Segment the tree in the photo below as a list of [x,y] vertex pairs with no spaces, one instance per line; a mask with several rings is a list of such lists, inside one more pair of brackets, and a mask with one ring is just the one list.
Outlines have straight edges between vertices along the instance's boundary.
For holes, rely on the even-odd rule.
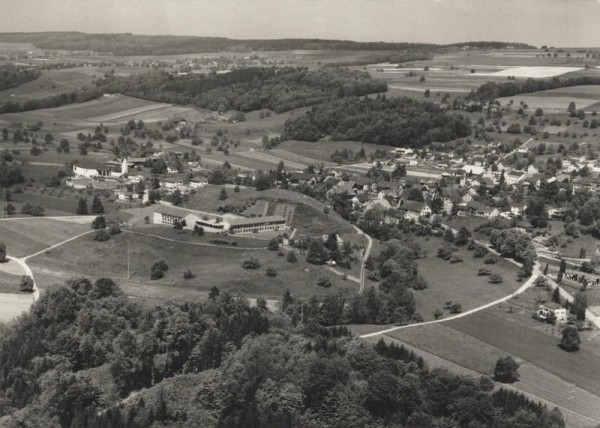
[[222,188],[219,195],[219,200],[225,200],[229,197],[228,196],[227,192],[225,188]]
[[186,280],[193,279],[195,276],[190,269],[188,269],[184,272],[183,277]]
[[489,282],[493,284],[497,284],[502,282],[503,280],[502,276],[501,275],[497,273],[493,273],[489,278]]
[[81,215],[87,215],[88,213],[87,200],[82,198],[80,198],[78,202],[78,208],[77,206],[76,214]]
[[577,328],[573,326],[566,326],[562,332],[562,337],[559,346],[564,350],[568,352],[573,352],[579,350],[581,342]]
[[96,194],[93,199],[91,209],[91,213],[94,214],[103,214],[105,211],[102,203],[98,196]]
[[260,263],[256,258],[252,257],[248,259],[243,261],[241,266],[245,269],[256,269],[260,268],[261,264]]
[[459,303],[452,303],[450,307],[450,313],[452,314],[461,313],[462,311],[462,305]]
[[269,243],[268,245],[268,249],[271,251],[275,251],[278,250],[279,247],[279,243],[277,239],[276,238],[272,238]]
[[471,234],[469,230],[464,226],[462,226],[458,231],[455,238],[455,241],[454,241],[456,245],[460,246],[464,245],[468,243],[471,237]]
[[289,251],[291,252],[288,252],[286,257],[286,261],[292,263],[296,263],[297,261],[296,253],[293,251]]
[[4,243],[0,242],[0,263],[3,263],[7,261],[6,256],[7,252],[6,250],[6,246]]
[[105,229],[106,227],[106,221],[104,216],[97,216],[92,222],[92,228],[95,229]]
[[24,292],[33,292],[34,290],[34,285],[32,277],[28,275],[22,275],[20,281],[20,290]]
[[559,272],[563,274],[565,273],[567,266],[565,259],[561,259],[560,263]]
[[447,242],[454,242],[455,237],[453,232],[451,228],[449,226],[445,231],[443,237]]
[[585,291],[577,291],[574,296],[574,299],[572,305],[572,311],[576,313],[577,320],[585,320],[586,316],[586,310],[588,306],[587,295]]
[[328,288],[332,286],[330,279],[326,277],[320,277],[317,282],[317,285],[321,287]]
[[97,241],[101,242],[106,241],[110,238],[109,234],[107,233],[105,229],[99,229],[101,230],[97,230],[94,235],[94,240]]
[[518,371],[519,365],[511,356],[506,356],[497,360],[496,365],[494,371],[494,380],[505,383],[513,383],[519,379],[519,375]]
[[160,261],[154,263],[151,268],[151,273],[150,277],[152,280],[156,280],[161,278],[164,277],[164,272],[168,270],[168,266],[166,262],[164,260],[160,260]]
[[327,260],[328,255],[325,249],[321,240],[319,239],[312,239],[309,246],[306,256],[306,261],[312,264],[324,264]]
[[277,275],[277,271],[273,268],[267,268],[266,272],[267,276],[272,277],[276,277]]

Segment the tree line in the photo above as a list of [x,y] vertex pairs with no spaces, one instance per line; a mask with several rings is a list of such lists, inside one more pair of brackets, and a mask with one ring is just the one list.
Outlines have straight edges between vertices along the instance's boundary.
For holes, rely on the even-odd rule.
[[469,98],[485,102],[495,100],[496,98],[514,96],[518,94],[535,92],[567,87],[585,85],[600,85],[600,77],[586,76],[572,76],[562,78],[556,77],[549,79],[535,79],[529,78],[525,80],[513,80],[501,83],[495,82],[487,82],[469,95]]
[[11,64],[8,64],[0,66],[0,90],[3,90],[16,87],[39,78],[41,71],[36,68],[16,66]]
[[95,282],[80,278],[49,289],[27,312],[10,325],[3,326],[0,341],[0,412],[8,426],[105,427],[189,426],[202,421],[203,426],[251,427],[255,426],[308,427],[335,426],[360,427],[366,426],[457,427],[478,426],[565,427],[560,411],[531,402],[519,394],[494,389],[494,383],[487,377],[475,379],[452,374],[443,369],[429,369],[422,359],[404,348],[381,341],[375,346],[355,338],[345,327],[324,327],[317,319],[292,318],[284,309],[272,314],[260,298],[256,306],[250,306],[246,299],[213,288],[205,302],[151,308],[129,300],[112,280],[103,277]]
[[322,104],[314,107],[304,115],[286,120],[283,138],[316,141],[325,136],[330,136],[334,140],[348,140],[402,147],[421,147],[432,142],[445,142],[470,135],[470,120],[462,115],[446,113],[433,103],[417,101],[407,97],[395,98],[386,98],[380,95],[376,99],[356,97],[349,97]]

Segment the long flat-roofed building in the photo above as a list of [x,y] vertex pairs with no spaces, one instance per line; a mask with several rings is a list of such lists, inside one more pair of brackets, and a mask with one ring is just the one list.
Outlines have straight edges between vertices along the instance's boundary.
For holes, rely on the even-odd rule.
[[226,214],[222,216],[187,209],[163,204],[158,204],[153,213],[153,224],[173,225],[177,222],[185,221],[184,228],[192,230],[197,226],[202,227],[205,231],[214,233],[227,232],[233,234],[238,234],[253,233],[284,230],[286,227],[286,218],[281,216],[270,216],[247,218]]

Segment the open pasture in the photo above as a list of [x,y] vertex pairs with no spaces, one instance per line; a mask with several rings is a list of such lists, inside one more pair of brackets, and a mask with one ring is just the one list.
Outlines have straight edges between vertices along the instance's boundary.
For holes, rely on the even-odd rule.
[[16,294],[20,294],[19,286],[20,284],[20,275],[16,275],[2,271],[3,263],[0,266],[0,303],[1,301],[1,297],[2,293]]
[[[8,254],[17,257],[24,257],[39,251],[84,232],[90,230],[89,226],[75,223],[57,220],[41,218],[28,218],[24,219],[12,219],[0,221],[0,235],[2,242],[6,244]],[[89,218],[91,223],[92,217]]]
[[502,105],[508,105],[511,100],[516,109],[523,101],[531,111],[541,107],[545,112],[562,113],[566,112],[570,102],[574,101],[578,109],[583,109],[587,110],[591,109],[594,104],[598,103],[598,99],[594,98],[573,97],[569,96],[550,96],[546,95],[542,96],[538,96],[535,94],[523,94],[510,97],[497,98]]
[[[332,282],[332,289],[341,288],[354,289],[354,284],[343,280],[323,267],[308,264],[300,256],[297,263],[289,263],[275,251],[198,245],[190,242],[169,241],[151,236],[124,232],[105,242],[95,242],[90,235],[80,238],[34,258],[29,261],[40,287],[45,288],[70,276],[103,277],[111,277],[121,284],[126,293],[134,296],[154,298],[167,301],[205,298],[209,290],[214,286],[250,297],[262,297],[279,300],[288,287],[293,295],[306,297],[316,294],[323,294],[328,290],[316,285],[319,276],[327,276]],[[169,267],[164,278],[154,281],[150,280],[150,270],[153,263],[164,259]],[[240,264],[251,256],[259,260],[261,267],[255,270],[244,270]],[[196,277],[184,281],[183,273],[189,268]],[[265,270],[270,267],[278,272],[276,277],[268,277]],[[128,247],[129,251],[129,271],[131,276],[128,281]]]
[[598,346],[584,343],[579,351],[575,353],[568,353],[559,348],[557,338],[539,331],[534,328],[529,328],[520,322],[516,322],[497,308],[490,308],[465,317],[449,321],[446,325],[476,338],[488,344],[512,354],[541,368],[596,395],[600,395],[600,385],[597,381],[600,376],[600,366],[598,362],[598,355],[585,347],[590,346]]
[[558,76],[563,74],[576,72],[584,69],[580,67],[548,66],[522,66],[518,67],[510,67],[494,72],[479,72],[479,75],[498,77],[504,77],[513,76],[517,78],[546,78]]
[[[445,302],[450,301],[461,303],[463,311],[477,307],[488,302],[496,300],[513,292],[521,286],[517,279],[517,267],[502,259],[492,265],[485,265],[482,258],[474,258],[472,253],[464,247],[459,247],[459,251],[465,257],[463,262],[452,264],[437,257],[437,250],[444,241],[438,238],[430,238],[429,240],[419,239],[418,242],[423,250],[427,253],[426,257],[417,260],[419,272],[427,281],[428,288],[414,292],[418,312],[427,320],[434,320],[433,313],[436,309],[443,309]],[[502,275],[503,281],[499,284],[489,284],[489,276],[477,276],[478,271],[482,266]],[[443,316],[448,316],[449,312],[445,310]]]

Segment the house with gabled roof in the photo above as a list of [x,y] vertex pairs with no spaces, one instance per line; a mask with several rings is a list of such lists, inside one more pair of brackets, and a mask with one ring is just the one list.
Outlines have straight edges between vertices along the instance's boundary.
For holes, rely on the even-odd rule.
[[406,201],[398,208],[404,214],[404,218],[408,220],[417,220],[422,217],[429,217],[432,213],[431,209],[427,204],[423,202],[413,201]]

